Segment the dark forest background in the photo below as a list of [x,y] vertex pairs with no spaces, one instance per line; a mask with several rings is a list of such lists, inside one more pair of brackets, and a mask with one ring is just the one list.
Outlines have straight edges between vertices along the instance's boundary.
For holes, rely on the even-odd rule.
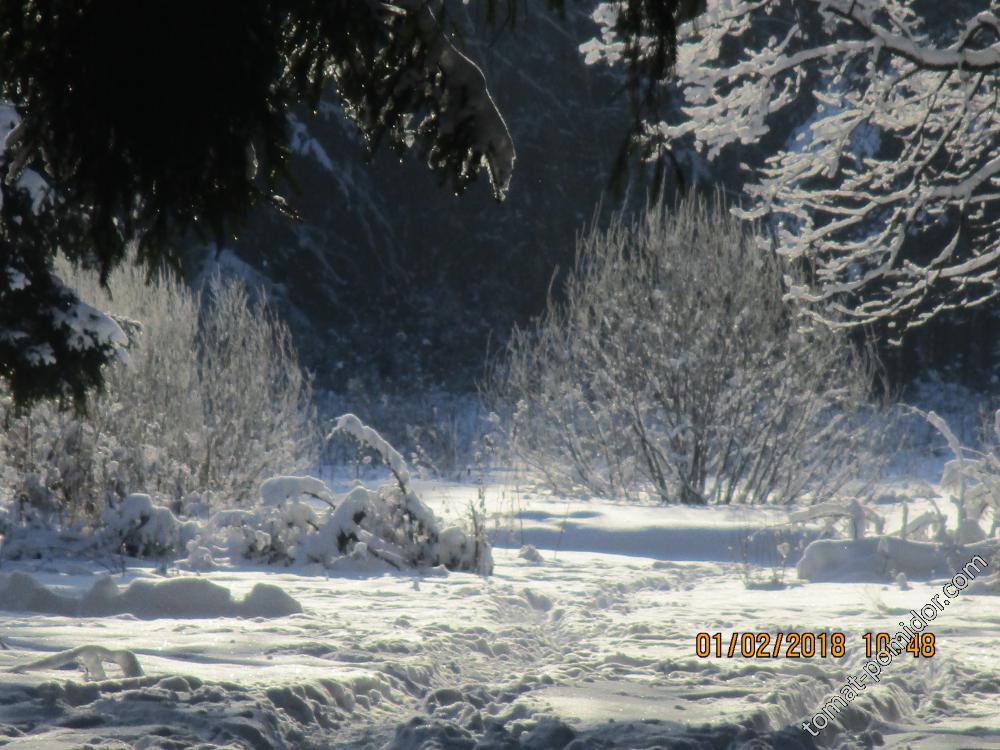
[[[577,46],[595,34],[587,3],[569,6],[563,19],[540,7],[519,17],[513,27],[484,23],[457,4],[452,19],[464,33],[463,47],[481,65],[519,152],[508,200],[498,205],[484,181],[457,198],[417,158],[382,149],[369,164],[355,129],[342,115],[331,89],[316,110],[295,113],[288,200],[302,216],[296,223],[269,207],[258,208],[237,239],[206,254],[196,247],[188,255],[192,278],[216,269],[240,275],[264,290],[294,329],[303,361],[315,373],[318,388],[342,393],[359,387],[368,393],[474,392],[489,356],[503,348],[513,324],[523,324],[543,309],[550,286],[558,295],[560,273],[573,263],[575,235],[617,210],[639,210],[647,196],[638,165],[632,162],[628,180],[611,180],[630,116],[621,78],[607,68],[585,65]],[[945,314],[908,334],[900,348],[878,344],[889,384],[899,392],[923,377],[944,377],[984,391],[996,387],[998,315],[994,306]],[[667,175],[666,198],[689,187],[738,199],[741,187],[738,160],[756,160],[750,151],[710,165],[683,145],[675,151],[676,173]]]

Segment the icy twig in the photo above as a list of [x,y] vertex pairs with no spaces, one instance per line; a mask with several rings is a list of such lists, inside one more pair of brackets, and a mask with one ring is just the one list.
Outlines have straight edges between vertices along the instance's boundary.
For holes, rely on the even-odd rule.
[[22,673],[27,671],[57,669],[72,664],[79,664],[87,674],[87,680],[106,680],[107,676],[102,662],[110,662],[115,664],[121,669],[123,676],[127,678],[144,676],[144,672],[135,654],[128,650],[112,650],[99,646],[86,645],[65,651],[34,661],[18,665],[8,670],[13,673]]

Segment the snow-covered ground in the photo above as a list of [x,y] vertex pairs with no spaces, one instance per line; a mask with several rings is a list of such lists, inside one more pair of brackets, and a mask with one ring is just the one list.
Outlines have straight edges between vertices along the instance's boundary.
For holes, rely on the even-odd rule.
[[[1000,748],[1000,597],[963,591],[931,626],[938,646],[934,658],[898,657],[843,715],[846,729],[838,734],[832,726],[814,738],[800,727],[862,667],[864,631],[889,631],[942,590],[940,580],[803,582],[794,577],[798,550],[818,533],[816,525],[790,527],[783,510],[640,507],[519,492],[509,481],[483,487],[486,508],[499,522],[492,577],[435,570],[408,574],[370,565],[332,575],[317,567],[271,568],[224,564],[209,573],[131,565],[125,573],[78,561],[3,562],[0,577],[0,748],[118,748],[449,748],[606,748],[847,747]],[[844,631],[848,653],[842,658],[696,658],[695,633]],[[440,517],[459,517],[479,501],[476,485],[423,484],[417,489]],[[912,486],[881,502],[881,512],[894,519],[900,497],[923,503]],[[768,587],[774,577],[791,585]]]

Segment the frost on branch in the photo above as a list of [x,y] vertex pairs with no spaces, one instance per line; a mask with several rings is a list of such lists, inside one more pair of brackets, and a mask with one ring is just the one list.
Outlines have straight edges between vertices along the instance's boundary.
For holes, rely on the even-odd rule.
[[144,672],[138,659],[132,651],[124,650],[112,650],[99,646],[86,645],[58,653],[48,657],[14,667],[11,671],[17,673],[34,670],[46,670],[57,669],[70,665],[78,664],[85,671],[88,680],[106,680],[107,675],[103,666],[104,661],[117,664],[124,678],[143,677]]
[[386,49],[371,62],[354,53],[331,61],[330,70],[348,116],[354,120],[372,146],[385,134],[399,147],[413,147],[427,159],[427,163],[460,193],[481,169],[487,171],[495,199],[505,199],[515,162],[514,144],[504,120],[486,86],[486,80],[480,68],[453,45],[429,5],[421,0],[397,0],[394,4],[368,3],[383,19]]
[[[972,0],[921,10],[902,0],[710,0],[707,14],[682,29],[676,67],[680,112],[665,121],[647,123],[644,137],[655,151],[689,144],[712,160],[740,163],[750,199],[742,214],[768,222],[779,252],[789,261],[811,270],[810,283],[793,286],[791,296],[812,305],[813,314],[845,326],[892,319],[904,327],[917,326],[943,310],[980,304],[996,295],[1000,261],[1000,120],[997,103],[1000,62],[1000,21],[986,0]],[[614,39],[609,37],[606,11],[595,15],[606,37],[586,45],[587,59],[615,63]]]
[[[991,434],[986,436],[982,450],[974,450],[963,445],[944,419],[933,411],[925,413],[916,410],[917,414],[921,415],[944,437],[953,456],[945,465],[941,481],[941,486],[950,492],[950,499],[956,510],[955,528],[951,535],[957,543],[977,542],[987,537],[995,537],[1000,526],[1000,415],[1000,409],[994,413],[991,428]],[[938,512],[940,533],[947,536],[944,529],[943,514]]]

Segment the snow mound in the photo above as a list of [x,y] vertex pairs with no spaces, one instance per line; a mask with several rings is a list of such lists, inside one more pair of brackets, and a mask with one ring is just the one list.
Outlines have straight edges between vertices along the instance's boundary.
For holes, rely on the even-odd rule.
[[173,555],[185,548],[198,534],[198,524],[193,521],[181,522],[170,509],[155,504],[148,494],[135,493],[127,496],[119,505],[109,506],[101,516],[105,526],[104,532],[111,541],[111,548],[122,550],[133,557],[157,557]]
[[984,595],[993,595],[1000,596],[1000,571],[990,575],[978,578],[971,583],[965,593]]
[[1000,544],[995,540],[987,540],[976,544],[960,545],[911,541],[897,537],[883,536],[849,540],[816,540],[808,545],[796,567],[798,578],[813,581],[859,581],[864,580],[893,581],[902,573],[906,580],[950,577],[975,555],[980,555],[988,559],[996,559]]
[[274,618],[302,612],[302,607],[295,599],[274,585],[258,583],[243,600],[235,600],[227,588],[200,578],[180,578],[154,581],[137,579],[122,591],[108,576],[100,578],[83,597],[68,596],[49,589],[31,576],[20,571],[6,575],[0,574],[0,609],[18,612],[35,612],[68,616],[97,617],[128,614],[144,619],[177,618],[254,617]]
[[521,548],[518,554],[520,558],[532,563],[539,564],[543,563],[543,557],[534,545],[528,544],[524,544]]
[[191,676],[172,675],[164,678],[140,676],[80,683],[74,680],[51,680],[38,685],[23,685],[2,697],[19,699],[17,721],[31,730],[27,733],[10,724],[0,724],[0,742],[22,750],[78,750],[82,748],[100,748],[104,750],[187,748],[196,747],[205,750],[231,750],[240,749],[271,750],[305,747],[328,747],[331,743],[316,741],[314,737],[345,721],[347,713],[331,705],[321,704],[316,723],[303,724],[307,716],[275,704],[267,696],[232,683],[206,682]]

